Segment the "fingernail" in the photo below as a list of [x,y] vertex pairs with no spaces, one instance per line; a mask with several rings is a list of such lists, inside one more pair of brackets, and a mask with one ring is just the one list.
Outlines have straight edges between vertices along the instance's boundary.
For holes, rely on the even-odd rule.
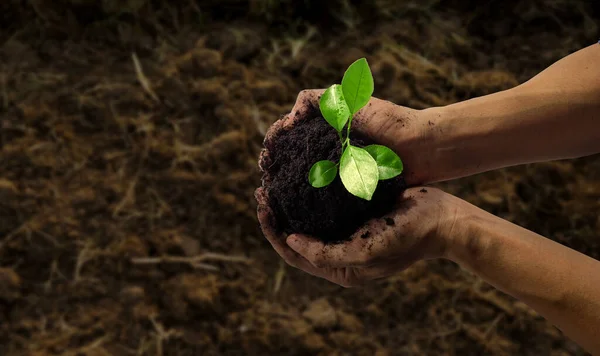
[[290,235],[286,240],[287,245],[291,247],[292,248],[294,248],[294,246],[297,246],[298,240],[297,242],[297,237],[294,235]]

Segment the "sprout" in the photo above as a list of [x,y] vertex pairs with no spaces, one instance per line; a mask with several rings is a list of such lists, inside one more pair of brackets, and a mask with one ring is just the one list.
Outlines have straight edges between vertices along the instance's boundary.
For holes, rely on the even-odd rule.
[[[379,181],[394,178],[403,172],[403,164],[397,154],[387,147],[380,145],[370,145],[362,148],[351,145],[349,136],[354,115],[369,102],[374,90],[374,81],[367,60],[363,58],[354,62],[345,72],[341,85],[335,84],[328,88],[321,97],[319,105],[324,119],[338,132],[342,145],[342,154],[339,164],[326,160],[316,162],[311,168],[309,175],[309,183],[316,188],[321,188],[330,184],[335,178],[339,172],[342,183],[351,194],[366,200],[371,200]],[[342,134],[346,126],[346,136]]]

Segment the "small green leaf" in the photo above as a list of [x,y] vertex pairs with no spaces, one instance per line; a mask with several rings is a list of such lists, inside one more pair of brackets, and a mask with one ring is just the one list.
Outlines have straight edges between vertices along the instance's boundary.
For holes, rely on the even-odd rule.
[[368,103],[374,90],[374,81],[367,61],[365,58],[361,58],[353,63],[347,70],[344,75],[342,82],[342,89],[344,97],[351,113],[354,114],[357,112]]
[[340,162],[340,177],[344,185],[349,192],[356,196],[370,201],[376,189],[379,177],[376,161],[371,156],[368,152],[361,148],[349,145],[343,153]]
[[341,131],[347,122],[350,116],[350,111],[343,95],[342,87],[338,84],[334,84],[325,91],[321,97],[319,105],[321,113],[327,122],[339,132]]
[[326,160],[322,160],[314,164],[311,168],[309,174],[309,181],[312,186],[316,188],[324,187],[330,184],[334,180],[337,175],[338,170],[337,166],[334,162]]
[[384,180],[393,178],[401,174],[403,170],[403,164],[399,156],[395,152],[388,148],[384,146],[380,145],[370,145],[363,148],[375,159],[377,163],[379,175],[379,180]]

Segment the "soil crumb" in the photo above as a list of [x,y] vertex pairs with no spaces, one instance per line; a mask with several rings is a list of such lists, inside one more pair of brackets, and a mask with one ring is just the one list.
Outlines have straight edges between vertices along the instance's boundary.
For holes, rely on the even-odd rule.
[[427,189],[423,188],[420,190],[420,192],[425,193],[427,193]]
[[384,219],[386,223],[386,225],[391,226],[395,226],[395,221],[391,218],[387,217]]

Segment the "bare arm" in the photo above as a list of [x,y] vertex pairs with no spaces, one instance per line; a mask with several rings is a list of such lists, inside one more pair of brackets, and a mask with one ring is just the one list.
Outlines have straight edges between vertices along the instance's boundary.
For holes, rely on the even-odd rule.
[[[375,141],[394,149],[405,163],[405,180],[411,186],[453,179],[504,167],[543,161],[580,157],[600,152],[600,44],[594,44],[560,60],[527,82],[511,89],[442,107],[435,107],[423,110],[416,110],[400,106],[384,100],[372,98],[369,104],[357,114],[353,128]],[[274,125],[275,131],[284,126],[291,126],[298,114],[318,107],[318,99],[323,90],[306,90],[301,92],[291,113]]]
[[463,210],[462,225],[466,225],[464,230],[453,233],[445,256],[474,273],[495,287],[523,301],[559,328],[568,336],[594,355],[600,355],[600,262],[532,232],[471,206]]
[[527,82],[515,88],[443,107],[424,110],[423,126],[429,121],[434,124],[425,133],[435,145],[428,149],[430,167],[419,167],[424,172],[433,172],[433,176],[424,176],[423,182],[447,180],[503,167],[542,161],[580,157],[600,152],[600,44],[595,44],[572,54],[557,62]]
[[[417,187],[406,190],[395,209],[383,218],[373,219],[358,230],[349,241],[339,244],[327,245],[309,236],[293,234],[288,237],[278,236],[270,225],[269,210],[266,197],[259,197],[259,218],[266,236],[280,254],[288,263],[314,275],[344,286],[358,286],[370,280],[386,277],[406,268],[419,259],[445,258],[455,262],[497,288],[523,301],[594,355],[600,355],[600,262],[564,246],[488,213],[456,197],[433,188],[424,189]],[[367,231],[372,235],[368,239],[361,238]],[[265,193],[259,189],[258,195]]]
[[[383,219],[373,219],[358,230],[348,242],[336,245],[327,245],[309,236],[294,234],[287,237],[277,234],[272,226],[267,192],[262,188],[257,191],[258,213],[264,233],[273,246],[288,263],[307,272],[344,286],[355,286],[370,280],[388,276],[409,266],[417,260],[441,257],[451,259],[503,291],[524,301],[592,353],[600,355],[600,262],[492,215],[444,192],[431,188],[412,188],[405,191],[396,208]],[[516,88],[440,108],[413,110],[374,98],[356,119],[356,130],[396,150],[405,162],[407,182],[412,185],[452,179],[502,167],[547,160],[579,157],[600,152],[600,45],[593,45],[569,56],[556,63],[534,78]],[[312,90],[303,92],[287,120],[280,120],[274,127],[275,131],[292,123],[296,113],[315,106],[320,92]],[[368,231],[371,238],[361,238]]]

